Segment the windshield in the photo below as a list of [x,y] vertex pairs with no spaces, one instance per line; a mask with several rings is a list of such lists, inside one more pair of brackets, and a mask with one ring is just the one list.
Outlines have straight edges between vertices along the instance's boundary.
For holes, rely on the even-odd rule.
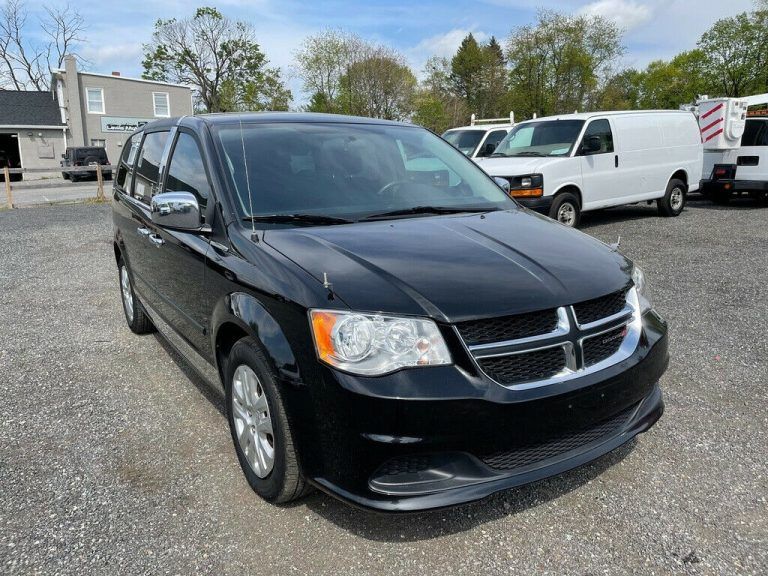
[[452,145],[468,156],[472,154],[482,139],[486,132],[481,130],[449,130],[443,134],[443,138]]
[[[299,214],[305,223],[309,216],[322,216],[326,221],[316,223],[333,224],[332,219],[358,220],[391,212],[410,211],[400,217],[458,211],[482,211],[513,208],[515,204],[487,175],[443,140],[424,129],[415,127],[333,123],[307,123],[248,124],[220,126],[214,129],[242,217],[297,226]],[[291,215],[291,219],[275,217]]]
[[493,155],[510,157],[521,156],[565,156],[569,154],[584,124],[584,120],[552,120],[550,121],[528,122],[517,125],[500,143]]

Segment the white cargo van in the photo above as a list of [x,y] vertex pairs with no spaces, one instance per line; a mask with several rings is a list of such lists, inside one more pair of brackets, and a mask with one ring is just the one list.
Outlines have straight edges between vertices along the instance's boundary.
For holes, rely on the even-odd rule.
[[441,137],[467,156],[472,159],[490,156],[495,150],[498,145],[514,126],[514,113],[510,113],[509,121],[505,118],[476,119],[473,113],[470,125],[447,130]]
[[623,111],[574,114],[536,119],[517,124],[498,146],[490,157],[474,160],[491,176],[504,178],[510,185],[510,194],[524,205],[544,213],[568,226],[577,226],[581,212],[619,205],[656,200],[661,215],[678,216],[685,206],[687,192],[698,189],[702,167],[703,149],[697,120],[691,112],[677,111]]

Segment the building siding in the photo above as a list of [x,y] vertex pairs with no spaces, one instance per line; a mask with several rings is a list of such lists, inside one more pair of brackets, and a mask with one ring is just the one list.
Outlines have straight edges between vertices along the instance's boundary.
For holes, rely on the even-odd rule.
[[59,173],[61,157],[66,148],[63,130],[33,128],[25,129],[21,128],[15,129],[2,128],[0,134],[18,134],[18,143],[23,168],[51,168],[51,173],[36,173],[24,174],[24,180],[32,180],[49,177],[54,173]]

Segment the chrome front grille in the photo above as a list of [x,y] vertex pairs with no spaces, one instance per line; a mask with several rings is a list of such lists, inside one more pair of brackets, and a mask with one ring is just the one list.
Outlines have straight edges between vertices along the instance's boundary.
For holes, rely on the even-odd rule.
[[[455,327],[480,370],[491,379],[504,386],[515,389],[531,388],[563,381],[605,368],[630,356],[638,345],[642,323],[638,297],[634,287],[588,301],[555,309],[521,315],[519,320],[515,316],[459,323]],[[528,330],[499,330],[499,326],[527,327]],[[492,342],[488,340],[489,333],[497,336]],[[542,333],[540,326],[549,326],[549,330]],[[490,329],[484,329],[482,322],[487,322]]]

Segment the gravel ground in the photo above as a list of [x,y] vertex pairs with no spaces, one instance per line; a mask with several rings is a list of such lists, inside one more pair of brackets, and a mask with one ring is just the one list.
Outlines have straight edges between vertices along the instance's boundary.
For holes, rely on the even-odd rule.
[[672,363],[662,382],[668,410],[657,426],[636,441],[577,471],[449,511],[402,517],[381,516],[358,511],[316,492],[293,506],[277,508],[260,501],[248,487],[238,467],[227,428],[221,394],[195,377],[158,336],[136,337],[124,326],[112,253],[109,207],[101,205],[68,205],[0,212],[0,573],[97,574],[437,574],[766,574],[768,570],[768,376],[767,303],[768,209],[739,204],[723,209],[698,201],[677,219],[660,219],[648,206],[614,209],[584,218],[584,230],[608,242],[622,236],[621,249],[645,268],[657,309],[670,321]]

